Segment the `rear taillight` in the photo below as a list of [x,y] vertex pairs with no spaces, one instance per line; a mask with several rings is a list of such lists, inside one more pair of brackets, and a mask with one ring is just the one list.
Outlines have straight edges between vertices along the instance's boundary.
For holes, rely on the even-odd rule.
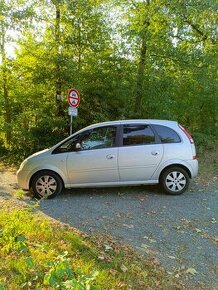
[[188,138],[191,144],[195,143],[194,142],[193,139],[190,134],[185,128],[180,125],[179,126]]
[[193,157],[193,160],[197,160],[197,156],[195,154]]

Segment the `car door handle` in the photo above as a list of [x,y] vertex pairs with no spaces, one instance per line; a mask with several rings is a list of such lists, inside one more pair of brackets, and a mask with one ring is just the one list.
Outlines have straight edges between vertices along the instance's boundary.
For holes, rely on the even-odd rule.
[[110,154],[105,157],[110,160],[111,159],[115,158],[115,155],[110,155]]
[[151,154],[155,156],[159,155],[161,153],[158,151],[152,151]]

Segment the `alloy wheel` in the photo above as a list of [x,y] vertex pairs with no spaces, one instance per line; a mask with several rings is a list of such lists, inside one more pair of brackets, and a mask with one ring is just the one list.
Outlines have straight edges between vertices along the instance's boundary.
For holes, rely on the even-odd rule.
[[174,192],[178,192],[182,191],[185,187],[187,182],[187,180],[185,176],[182,172],[178,171],[171,171],[166,177],[165,182],[166,186],[169,190]]
[[36,183],[35,187],[38,193],[43,197],[52,195],[57,189],[57,183],[54,177],[53,177],[49,175],[43,175],[45,176],[41,176],[36,182]]

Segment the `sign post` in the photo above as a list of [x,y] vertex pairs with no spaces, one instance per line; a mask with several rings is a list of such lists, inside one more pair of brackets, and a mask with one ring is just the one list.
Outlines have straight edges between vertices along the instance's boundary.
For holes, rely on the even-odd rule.
[[79,92],[75,89],[70,89],[67,96],[69,105],[68,111],[68,115],[70,115],[70,136],[72,133],[72,121],[73,117],[77,117],[78,115],[78,109],[77,109],[79,105],[80,101],[80,96]]

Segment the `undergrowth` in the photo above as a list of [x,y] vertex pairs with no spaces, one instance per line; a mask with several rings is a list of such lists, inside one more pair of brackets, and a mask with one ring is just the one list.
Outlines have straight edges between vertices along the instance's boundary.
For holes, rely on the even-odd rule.
[[4,202],[0,213],[0,289],[73,289],[77,290],[118,289],[177,289],[176,285],[168,281],[166,274],[160,267],[155,259],[143,259],[130,249],[121,245],[117,245],[109,238],[92,238],[84,236],[71,227],[57,222],[53,222],[36,210],[35,206],[17,206],[9,200]]

